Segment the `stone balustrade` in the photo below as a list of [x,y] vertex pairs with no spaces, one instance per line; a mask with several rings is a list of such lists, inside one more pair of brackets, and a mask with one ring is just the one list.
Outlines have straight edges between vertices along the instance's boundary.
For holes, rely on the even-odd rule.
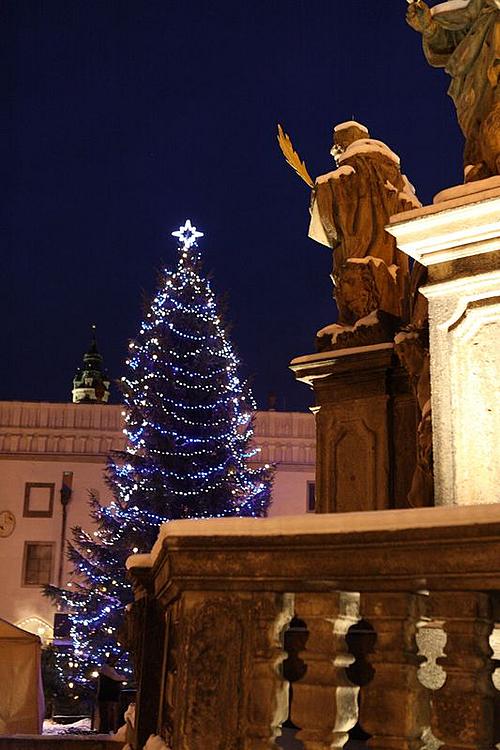
[[[165,525],[151,554],[131,557],[127,564],[134,583],[136,599],[129,616],[129,634],[134,642],[139,682],[136,747],[141,749],[150,733],[160,734],[172,750],[266,750],[282,747],[281,726],[287,720],[298,728],[293,746],[314,750],[364,746],[376,750],[418,750],[422,748],[452,750],[492,750],[500,740],[497,692],[492,679],[495,666],[489,641],[499,615],[497,593],[500,589],[500,504],[321,515],[275,519],[225,519],[214,521],[176,521]],[[283,674],[284,636],[292,623],[301,622],[303,631],[299,659],[304,665],[291,689]],[[351,744],[354,727],[366,744]]]

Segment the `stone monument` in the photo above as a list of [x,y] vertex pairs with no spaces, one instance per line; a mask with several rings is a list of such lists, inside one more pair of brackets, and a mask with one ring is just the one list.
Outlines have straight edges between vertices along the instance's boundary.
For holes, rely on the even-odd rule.
[[[500,0],[455,0],[429,7],[422,0],[409,3],[407,22],[422,34],[425,55],[431,65],[444,67],[453,80],[449,90],[456,106],[458,119],[465,136],[465,180],[471,184],[440,191],[432,205],[393,216],[387,229],[396,238],[399,248],[415,259],[420,279],[417,287],[429,303],[429,355],[426,351],[425,305],[420,301],[409,327],[396,338],[396,350],[412,378],[420,413],[417,468],[410,494],[424,496],[434,467],[436,505],[500,503],[500,467],[498,459],[498,438],[500,431],[500,173]],[[433,467],[428,422],[432,403],[434,463]]]
[[[392,213],[419,208],[420,204],[410,183],[401,171],[399,157],[383,142],[371,138],[367,128],[360,123],[349,121],[335,126],[332,152],[338,168],[312,181],[281,129],[279,139],[287,160],[312,188],[309,237],[332,249],[334,294],[339,314],[337,322],[321,329],[317,335],[318,354],[298,358],[290,364],[296,376],[314,388],[316,403],[317,449],[316,491],[318,512],[358,511],[408,506],[416,461],[416,429],[421,409],[417,409],[418,389],[402,355],[407,348],[401,342],[399,359],[395,355],[394,336],[402,327],[410,324],[409,263],[385,228]],[[425,497],[410,504],[428,504],[433,492],[427,492]]]
[[432,428],[429,337],[428,302],[419,290],[427,282],[427,268],[415,261],[411,278],[410,305],[410,322],[395,335],[395,351],[401,363],[408,374],[415,397],[418,417],[417,440],[417,461],[408,498],[408,504],[412,507],[433,505],[434,499]]

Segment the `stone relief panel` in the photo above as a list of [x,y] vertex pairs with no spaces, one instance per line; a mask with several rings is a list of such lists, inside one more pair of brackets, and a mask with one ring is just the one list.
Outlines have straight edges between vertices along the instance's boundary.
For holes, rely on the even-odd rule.
[[346,512],[367,510],[367,503],[373,503],[376,496],[376,434],[366,424],[362,419],[341,422],[332,444],[332,466],[334,507],[336,512]]
[[500,502],[500,471],[498,467],[497,441],[496,437],[500,432],[500,348],[497,343],[500,339],[500,297],[496,296],[468,302],[464,312],[448,329],[450,340],[451,360],[453,371],[450,377],[452,410],[456,424],[454,435],[455,493],[456,503],[475,504]]
[[172,622],[169,649],[174,648],[173,658],[168,654],[167,681],[165,692],[165,714],[171,718],[166,734],[175,750],[267,750],[273,747],[288,710],[288,684],[282,677],[282,663],[285,657],[282,634],[293,613],[292,596],[277,594],[250,594],[209,597],[191,591],[180,603],[177,618]]
[[242,689],[246,682],[244,676],[248,667],[245,641],[244,614],[236,600],[209,600],[191,619],[184,648],[183,680],[179,686],[179,700],[183,708],[183,713],[177,746],[185,750],[205,750],[209,747],[218,750],[240,750],[244,739],[244,721],[247,698]]

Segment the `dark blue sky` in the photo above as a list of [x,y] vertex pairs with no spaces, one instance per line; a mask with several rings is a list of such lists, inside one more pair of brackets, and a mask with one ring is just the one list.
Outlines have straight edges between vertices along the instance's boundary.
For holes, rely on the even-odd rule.
[[4,93],[2,112],[6,137],[1,161],[5,167],[2,227],[6,249],[1,298],[4,346],[0,374],[0,399],[69,400],[73,374],[89,341],[89,324],[97,322],[99,344],[112,377],[120,377],[128,338],[134,336],[140,321],[142,296],[154,290],[156,268],[175,263],[175,245],[169,233],[188,217],[206,234],[202,245],[206,269],[213,272],[215,291],[226,294],[232,336],[252,380],[259,405],[265,405],[268,390],[277,391],[282,408],[304,408],[310,401],[306,387],[295,382],[287,366],[290,358],[313,351],[315,330],[335,319],[329,279],[330,252],[308,239],[308,190],[284,162],[275,139],[276,122],[282,122],[314,176],[334,168],[330,152],[332,125],[354,116],[401,155],[403,168],[425,203],[439,190],[461,181],[462,142],[444,72],[431,69],[424,60],[419,37],[404,24],[405,0],[160,0],[2,0],[2,20]]

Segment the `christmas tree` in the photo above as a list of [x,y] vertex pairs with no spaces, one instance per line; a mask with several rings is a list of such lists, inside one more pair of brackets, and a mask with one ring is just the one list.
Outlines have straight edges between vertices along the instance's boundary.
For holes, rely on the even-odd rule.
[[269,466],[251,466],[259,450],[252,447],[254,403],[248,385],[238,377],[239,362],[227,336],[209,281],[201,275],[201,259],[196,240],[203,235],[188,221],[174,235],[179,240],[179,259],[175,272],[165,271],[136,340],[129,343],[128,375],[122,378],[126,443],[125,451],[113,455],[108,463],[107,478],[114,499],[106,506],[95,497],[90,497],[90,514],[98,528],[92,533],[75,527],[68,553],[74,572],[65,589],[47,587],[46,591],[70,617],[73,651],[59,653],[58,665],[75,697],[86,695],[97,669],[108,658],[118,657],[117,670],[131,676],[131,667],[118,639],[126,605],[132,600],[131,586],[126,578],[125,561],[130,554],[149,551],[155,542],[160,524],[175,519],[239,516],[264,517],[270,502],[272,474]]

